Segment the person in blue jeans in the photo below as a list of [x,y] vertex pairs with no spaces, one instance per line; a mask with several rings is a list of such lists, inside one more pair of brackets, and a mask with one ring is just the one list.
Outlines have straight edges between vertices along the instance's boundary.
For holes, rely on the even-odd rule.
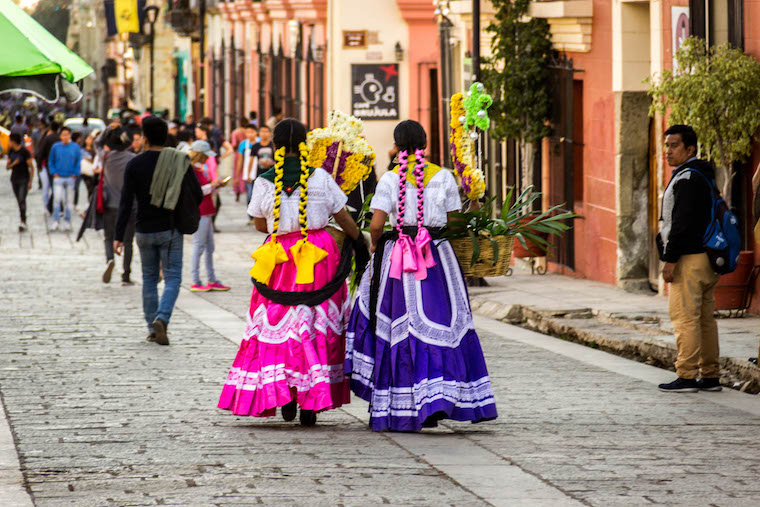
[[[148,341],[169,346],[167,329],[180,288],[182,270],[183,236],[175,227],[174,210],[164,207],[170,195],[179,195],[179,187],[191,191],[198,206],[204,197],[201,188],[187,158],[182,161],[183,166],[177,169],[186,171],[181,179],[168,178],[169,182],[160,195],[163,206],[159,207],[152,204],[151,188],[161,152],[167,139],[168,125],[160,118],[150,116],[143,119],[143,152],[128,162],[125,171],[114,239],[114,251],[118,256],[122,254],[125,234],[132,210],[133,200],[137,202],[135,235],[142,262],[143,283],[142,294],[144,316],[149,330]],[[162,269],[166,287],[159,298],[157,287]],[[171,170],[162,166],[159,171]]]
[[71,230],[71,217],[73,210],[73,204],[75,187],[81,168],[81,147],[72,141],[71,131],[67,126],[60,129],[60,141],[52,146],[48,160],[49,175],[53,178],[54,214],[53,231],[58,230],[63,209],[65,209],[63,230]]

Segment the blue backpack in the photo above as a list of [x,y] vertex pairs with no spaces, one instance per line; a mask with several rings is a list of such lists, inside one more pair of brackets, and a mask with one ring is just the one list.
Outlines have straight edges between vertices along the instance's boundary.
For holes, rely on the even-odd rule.
[[686,169],[692,172],[699,174],[707,183],[711,191],[712,198],[711,217],[703,238],[703,243],[714,271],[719,274],[727,274],[732,272],[736,269],[741,249],[741,239],[738,227],[738,219],[730,210],[721,195],[714,181],[709,179],[700,171],[693,169]]

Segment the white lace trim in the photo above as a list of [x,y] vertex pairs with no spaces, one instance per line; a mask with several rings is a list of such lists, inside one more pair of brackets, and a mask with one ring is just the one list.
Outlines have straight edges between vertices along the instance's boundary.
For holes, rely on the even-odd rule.
[[346,327],[350,309],[348,299],[344,300],[342,307],[338,306],[333,300],[329,298],[326,311],[323,304],[313,307],[302,305],[291,307],[277,324],[270,324],[268,319],[267,308],[265,304],[261,304],[257,307],[252,316],[248,315],[243,341],[255,337],[259,342],[271,344],[280,344],[292,339],[300,343],[302,334],[309,335],[312,330],[325,334],[330,330],[339,335],[343,333]]
[[[484,407],[495,403],[489,377],[485,376],[473,382],[463,382],[452,380],[443,380],[443,378],[426,379],[416,384],[412,387],[402,388],[392,388],[388,390],[373,390],[371,406],[372,417],[382,417],[387,415],[412,417],[417,416],[424,406],[441,399],[448,401],[458,408],[469,409]],[[362,378],[358,378],[363,384],[373,387]]]
[[[394,242],[386,243],[383,258],[377,312],[376,336],[394,346],[406,339],[411,334],[421,341],[436,346],[454,348],[458,347],[467,332],[474,329],[468,296],[455,254],[448,241],[439,240],[435,242],[439,253],[440,265],[432,269],[444,269],[451,309],[451,321],[447,324],[437,324],[425,316],[422,295],[421,282],[416,280],[413,273],[403,273],[402,278],[407,313],[393,322],[386,316],[379,312],[388,283],[390,264],[389,260]],[[358,305],[365,318],[369,319],[369,311],[371,268],[365,274],[362,280]]]
[[237,390],[252,391],[260,389],[269,384],[286,381],[289,387],[295,388],[299,391],[308,391],[318,384],[323,383],[333,384],[343,382],[345,378],[343,364],[335,365],[314,365],[310,368],[308,373],[302,373],[286,367],[283,363],[267,366],[258,371],[245,371],[238,367],[232,368],[229,372],[225,384],[235,386]]

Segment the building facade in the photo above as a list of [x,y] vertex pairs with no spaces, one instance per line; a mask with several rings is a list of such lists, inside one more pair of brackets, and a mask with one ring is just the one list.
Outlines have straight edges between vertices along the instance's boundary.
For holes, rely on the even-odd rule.
[[[689,34],[703,37],[711,44],[731,43],[760,58],[757,21],[760,16],[760,3],[755,0],[553,0],[532,2],[530,15],[547,19],[557,56],[552,65],[553,103],[550,136],[543,140],[534,175],[516,174],[514,147],[507,143],[489,153],[488,182],[491,194],[500,197],[507,185],[533,183],[544,192],[544,207],[563,203],[578,215],[571,231],[556,247],[549,259],[549,270],[617,285],[632,290],[663,290],[659,275],[660,266],[655,246],[661,197],[672,171],[664,162],[663,133],[666,127],[663,116],[649,117],[648,79],[672,67],[674,53]],[[450,26],[454,91],[465,89],[471,80],[472,22],[472,0],[439,0]],[[732,196],[743,226],[747,251],[753,250],[750,181],[757,159],[739,169]],[[494,10],[489,0],[481,0],[480,27],[486,27],[493,20]],[[482,57],[489,56],[490,36],[483,28],[480,39]]]

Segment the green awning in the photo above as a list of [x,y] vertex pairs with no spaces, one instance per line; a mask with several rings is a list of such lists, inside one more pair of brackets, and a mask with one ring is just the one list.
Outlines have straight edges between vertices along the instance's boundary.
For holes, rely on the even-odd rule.
[[[29,82],[29,76],[45,76],[46,81],[60,81],[57,76],[62,75],[68,82],[75,83],[93,73],[93,69],[83,60],[63,44],[23,10],[10,0],[0,0],[0,46],[4,49],[0,54],[0,75],[4,82]],[[23,80],[8,79],[15,77],[28,77]]]

